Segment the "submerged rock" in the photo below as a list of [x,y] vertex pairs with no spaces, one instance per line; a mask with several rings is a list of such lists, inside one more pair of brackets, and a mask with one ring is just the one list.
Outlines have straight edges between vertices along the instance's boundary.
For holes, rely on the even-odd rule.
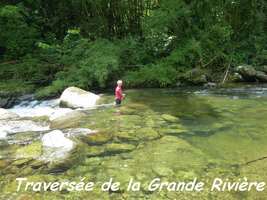
[[154,171],[157,175],[158,176],[165,177],[172,176],[174,174],[173,170],[165,166],[157,165],[156,165],[152,167],[153,173]]
[[121,153],[131,151],[135,149],[135,146],[130,144],[113,143],[112,143],[111,144],[107,144],[105,147],[105,152],[108,153]]
[[30,144],[22,147],[17,150],[16,153],[16,157],[19,158],[37,158],[41,156],[42,152],[42,146],[41,142],[34,142]]
[[85,128],[70,128],[72,129],[68,129],[65,131],[64,132],[68,137],[72,136],[76,136],[87,135],[97,133],[97,131]]
[[69,87],[63,92],[60,98],[60,105],[61,107],[76,108],[86,108],[94,106],[99,98],[100,98],[99,96],[93,93],[89,92],[86,91],[76,87]]
[[112,139],[112,135],[110,133],[106,132],[99,132],[97,133],[91,134],[85,138],[86,143],[90,144],[91,145],[97,145],[104,144],[108,142]]
[[13,119],[19,118],[20,117],[16,114],[12,112],[2,108],[0,108],[0,120]]
[[137,131],[137,137],[144,140],[152,140],[158,138],[159,136],[158,132],[151,128],[142,128],[138,130]]
[[165,121],[174,123],[179,121],[179,118],[168,114],[164,114],[160,116],[165,120]]
[[126,142],[130,142],[132,141],[134,142],[139,140],[139,138],[134,134],[129,133],[129,131],[127,132],[117,132],[116,134],[116,138],[120,141]]
[[76,110],[78,111],[74,111],[66,113],[63,115],[51,121],[50,128],[53,129],[60,129],[71,128],[75,127],[80,123],[81,119],[87,116],[84,112],[80,111]]
[[7,135],[11,133],[15,133],[33,131],[44,131],[49,130],[49,127],[47,123],[45,122],[41,122],[35,121],[28,119],[17,119],[15,120],[4,120],[0,121],[0,135],[5,136],[5,133],[7,133]]
[[183,127],[179,127],[174,128],[160,128],[159,131],[161,134],[166,135],[164,134],[171,135],[175,135],[183,133],[186,133],[188,130]]

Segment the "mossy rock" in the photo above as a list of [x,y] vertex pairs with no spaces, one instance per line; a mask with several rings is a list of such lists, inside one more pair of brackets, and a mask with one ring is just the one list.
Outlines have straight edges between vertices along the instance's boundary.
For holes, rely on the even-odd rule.
[[0,169],[3,169],[9,165],[9,163],[5,160],[0,160]]
[[162,114],[161,116],[165,121],[173,123],[179,122],[179,118],[168,114]]
[[42,146],[41,142],[37,141],[39,142],[34,142],[26,146],[19,148],[16,152],[16,157],[19,158],[36,158],[41,156],[42,152]]
[[135,135],[128,132],[117,132],[116,135],[117,139],[121,141],[128,141],[126,142],[134,141],[138,141],[139,139],[139,138],[135,136]]
[[35,122],[49,122],[49,117],[47,116],[39,116],[30,118],[29,119]]
[[18,167],[28,164],[32,159],[30,158],[22,158],[24,159],[19,159],[13,162],[12,165]]
[[104,144],[108,142],[112,139],[112,134],[111,134],[107,132],[96,132],[98,133],[91,134],[86,137],[85,138],[86,143],[90,144],[91,145],[97,145]]
[[137,131],[136,133],[138,138],[146,140],[152,140],[158,138],[160,136],[158,132],[151,128],[142,128],[138,130]]
[[186,133],[188,130],[181,126],[182,127],[168,128],[160,128],[159,131],[161,134],[166,135],[166,134],[169,135],[175,135],[183,133]]
[[45,165],[46,165],[47,162],[46,162],[42,160],[34,160],[34,161],[30,163],[31,168],[36,169],[37,169]]
[[152,168],[155,173],[159,176],[164,177],[172,176],[174,174],[173,170],[165,166],[155,165],[157,166],[153,166]]
[[83,119],[87,116],[84,112],[80,111],[74,111],[67,113],[67,114],[57,118],[51,121],[50,128],[53,129],[60,129],[73,128],[77,128]]
[[105,147],[105,152],[108,153],[120,153],[127,152],[131,151],[135,149],[135,146],[130,144],[113,143],[112,143],[111,144],[107,144]]
[[87,151],[86,156],[91,157],[95,157],[100,156],[105,153],[105,150],[103,146],[92,146],[88,149],[88,153]]

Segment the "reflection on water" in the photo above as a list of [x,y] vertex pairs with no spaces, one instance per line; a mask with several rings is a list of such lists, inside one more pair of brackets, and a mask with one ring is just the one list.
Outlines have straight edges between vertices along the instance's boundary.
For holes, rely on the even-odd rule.
[[[1,176],[2,184],[0,188],[2,194],[13,193],[16,186],[15,177],[20,176],[27,177],[32,180],[54,181],[73,180],[79,181],[81,176],[99,184],[112,178],[121,183],[121,190],[117,192],[101,192],[98,188],[90,193],[90,198],[95,199],[266,199],[267,192],[210,192],[207,186],[203,192],[198,193],[168,192],[164,190],[160,192],[148,192],[146,186],[153,178],[158,177],[166,181],[188,181],[197,178],[209,185],[214,178],[219,177],[224,179],[235,180],[246,177],[250,180],[262,181],[267,180],[266,170],[267,166],[267,122],[267,89],[263,87],[253,88],[242,88],[211,90],[186,89],[182,90],[161,90],[157,89],[145,90],[127,90],[127,97],[122,107],[105,107],[90,111],[86,117],[74,128],[88,128],[98,130],[98,133],[75,138],[77,147],[69,158],[63,162],[54,164],[48,163],[38,163],[38,159],[31,159],[21,162],[5,159],[0,160]],[[14,198],[24,197],[28,199],[59,199],[63,197],[73,199],[88,199],[88,192],[63,192],[41,194],[19,193],[14,195]],[[132,178],[142,183],[140,192],[126,192],[127,183]],[[3,143],[0,149],[7,155],[23,151],[15,145],[9,146]],[[109,103],[113,100],[113,96],[106,95],[102,103]],[[32,146],[26,151],[32,152],[38,147],[38,141]]]

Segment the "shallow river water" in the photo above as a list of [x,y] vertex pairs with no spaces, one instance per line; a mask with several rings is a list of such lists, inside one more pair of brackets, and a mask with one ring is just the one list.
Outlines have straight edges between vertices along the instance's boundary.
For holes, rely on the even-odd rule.
[[[43,132],[34,133],[30,132],[18,133],[18,138],[22,137],[31,138],[29,144],[23,144],[23,148],[31,147],[26,152],[31,154],[16,160],[13,155],[21,152],[21,144],[11,144],[0,140],[0,176],[0,199],[119,199],[267,199],[267,189],[259,193],[254,189],[248,192],[230,191],[209,191],[215,178],[219,178],[226,182],[247,181],[267,181],[267,88],[258,86],[247,88],[237,88],[213,90],[183,89],[160,89],[128,90],[126,99],[121,107],[102,107],[90,111],[80,120],[67,128],[88,128],[99,131],[97,133],[73,138],[76,143],[76,147],[64,161],[52,163],[39,160],[36,152],[42,151],[38,144],[38,139]],[[16,177],[24,177],[31,181],[57,182],[75,181],[94,182],[96,185],[93,191],[69,191],[65,189],[55,192],[50,191],[44,192],[21,191],[16,192],[18,184]],[[188,182],[196,178],[205,184],[202,192],[169,191],[165,188],[153,192],[148,190],[148,186],[154,178],[160,178],[162,182]],[[110,190],[106,192],[101,191],[100,185],[111,178],[116,182],[120,182],[120,188],[117,192]],[[128,184],[131,179],[141,183],[139,192],[127,191]],[[101,103],[109,103],[113,100],[113,96],[107,94],[102,98]]]

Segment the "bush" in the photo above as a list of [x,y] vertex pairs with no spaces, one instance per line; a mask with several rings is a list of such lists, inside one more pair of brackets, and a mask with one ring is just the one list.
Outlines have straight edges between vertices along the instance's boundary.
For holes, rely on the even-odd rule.
[[24,9],[12,5],[8,5],[0,8],[0,25],[1,29],[0,34],[0,43],[1,47],[5,49],[6,52],[5,57],[10,58],[17,58],[24,55],[28,52],[32,50],[39,34],[37,30],[33,25],[29,25],[26,21],[25,17],[27,14]]
[[148,65],[141,68],[137,71],[132,72],[128,72],[124,78],[124,79],[126,83],[127,87],[165,87],[174,85],[176,80],[177,74],[176,70],[170,66],[166,66],[166,64],[162,63],[163,64],[153,65]]

